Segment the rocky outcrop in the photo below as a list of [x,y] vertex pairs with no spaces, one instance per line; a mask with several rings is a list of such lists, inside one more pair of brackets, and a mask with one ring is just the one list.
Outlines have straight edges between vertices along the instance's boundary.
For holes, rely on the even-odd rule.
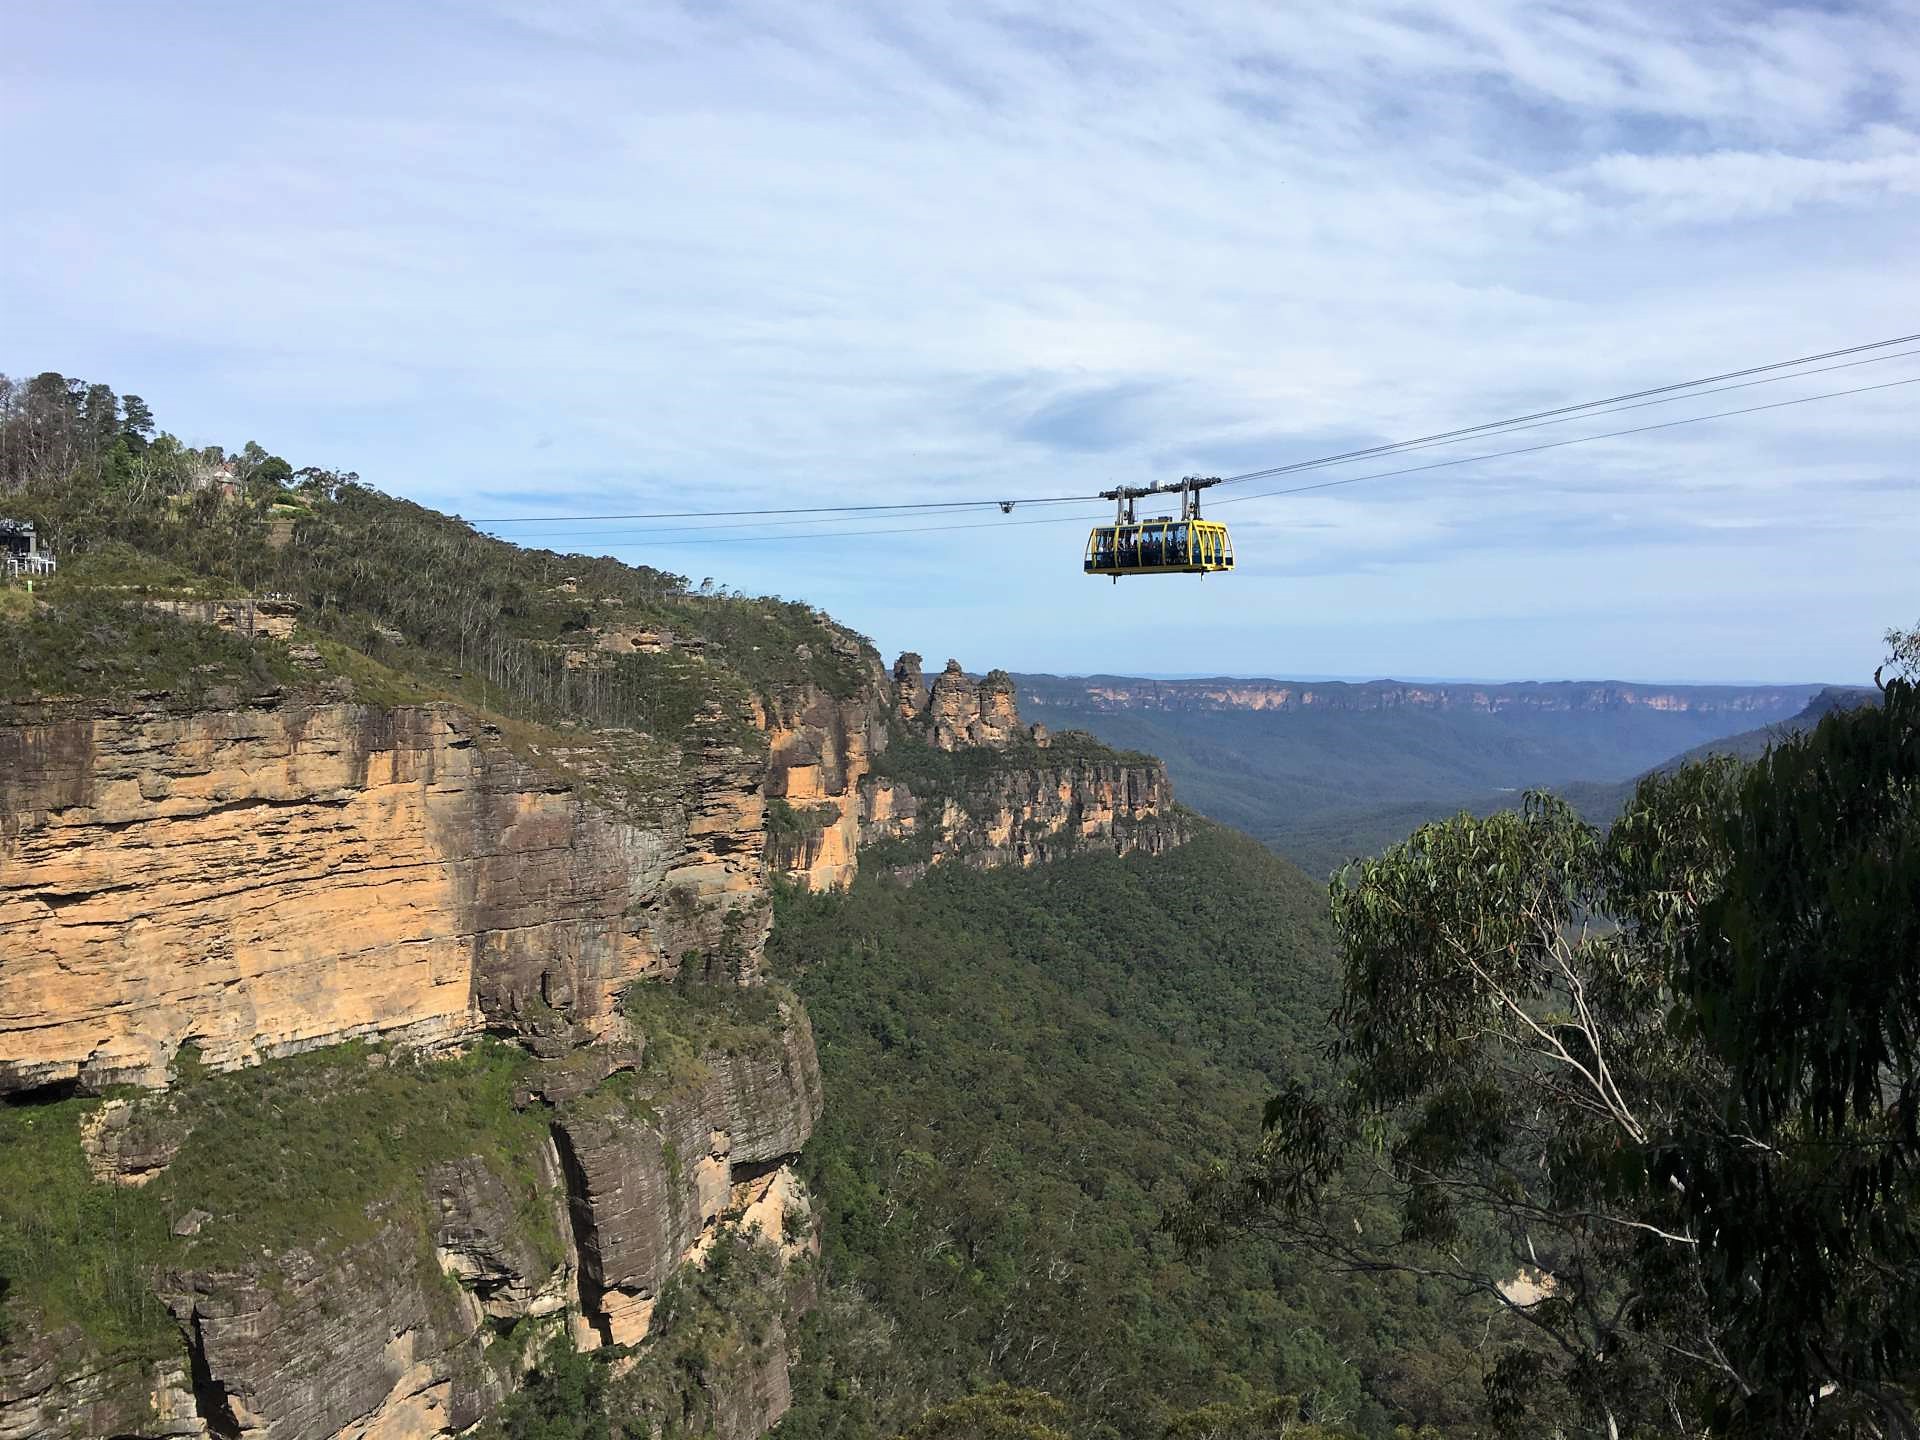
[[[350,1237],[313,1235],[277,1251],[222,1250],[218,1199],[157,1188],[173,1231],[158,1290],[180,1330],[181,1358],[157,1364],[97,1358],[76,1332],[40,1333],[29,1316],[0,1353],[0,1437],[208,1435],[252,1440],[423,1440],[471,1427],[520,1381],[528,1336],[569,1331],[584,1346],[660,1347],[653,1309],[675,1272],[698,1262],[731,1227],[763,1237],[789,1262],[817,1252],[818,1235],[793,1165],[823,1102],[813,1039],[803,1010],[760,980],[771,871],[828,890],[853,878],[862,845],[909,846],[900,874],[949,861],[1027,865],[1088,848],[1162,850],[1182,837],[1158,763],[1021,726],[1013,685],[1004,671],[974,682],[953,662],[927,687],[916,656],[903,656],[890,676],[858,637],[836,634],[837,669],[763,695],[755,715],[766,750],[714,715],[684,744],[624,732],[498,727],[442,703],[365,706],[335,691],[186,710],[162,694],[113,705],[46,702],[0,710],[0,1094],[161,1086],[206,1066],[220,1070],[372,1037],[417,1052],[462,1048],[484,1032],[513,1039],[537,1058],[512,1086],[519,1149],[497,1146],[430,1166],[415,1187],[367,1206]],[[80,1144],[101,1182],[134,1187],[190,1169],[192,1093],[113,1098],[88,1114]],[[790,1405],[786,1322],[762,1312],[686,1399],[688,1417],[730,1440],[752,1440]],[[738,1016],[657,1054],[627,988],[676,978],[758,1000]],[[637,625],[597,631],[585,661],[700,647],[696,640]],[[934,780],[875,772],[891,740],[949,767]],[[260,607],[185,617],[260,633]]]
[[[559,1265],[540,1254],[512,1192],[498,1174],[477,1157],[468,1157],[437,1166],[425,1179],[434,1212],[434,1251],[440,1270],[459,1281],[489,1320],[508,1321],[559,1314],[572,1301],[571,1284],[578,1256],[569,1248]],[[538,1166],[542,1191],[550,1196],[566,1193],[559,1154],[551,1142],[532,1158]],[[566,1234],[557,1208],[549,1217],[555,1234]]]
[[[818,1251],[807,1194],[790,1165],[822,1113],[820,1076],[805,1012],[789,997],[755,987],[746,1010],[723,998],[744,993],[731,986],[705,998],[679,991],[660,1023],[720,1026],[694,1048],[654,1065],[618,1070],[554,1109],[530,1092],[520,1102],[550,1116],[549,1141],[527,1154],[475,1154],[439,1163],[367,1212],[371,1233],[342,1242],[321,1236],[287,1249],[202,1249],[195,1223],[157,1287],[182,1336],[182,1359],[168,1363],[97,1360],[79,1335],[11,1335],[0,1355],[0,1438],[16,1440],[99,1435],[248,1437],[252,1440],[426,1440],[473,1426],[512,1389],[540,1351],[534,1337],[569,1329],[582,1349],[650,1341],[656,1303],[670,1277],[706,1255],[729,1219],[789,1262]],[[727,1371],[703,1377],[700,1399],[722,1432],[747,1440],[775,1422],[789,1403],[784,1338],[761,1329],[751,1353],[732,1353]],[[99,1129],[109,1135],[184,1134],[172,1094],[128,1101],[151,1114]],[[349,1066],[329,1084],[352,1087],[357,1069]],[[207,1225],[217,1247],[224,1219]]]
[[40,1440],[44,1437],[122,1437],[126,1440],[169,1440],[210,1435],[200,1412],[184,1361],[149,1362],[97,1358],[77,1333],[55,1332],[13,1340],[0,1350],[0,1440]]
[[924,712],[929,742],[937,749],[951,751],[977,746],[1003,747],[1021,736],[1013,682],[1005,670],[995,670],[977,684],[965,674],[957,660],[950,659],[941,675],[932,684]]
[[763,1333],[726,1355],[718,1374],[706,1378],[700,1388],[704,1412],[689,1417],[688,1433],[712,1435],[717,1440],[751,1440],[771,1430],[792,1406],[791,1357],[785,1326],[778,1317],[771,1318]]
[[400,1224],[387,1224],[369,1240],[328,1256],[299,1252],[277,1256],[271,1281],[246,1272],[191,1272],[170,1277],[166,1300],[188,1338],[198,1407],[212,1434],[275,1440],[396,1440],[455,1432],[476,1423],[509,1387],[509,1381],[484,1363],[480,1306],[465,1289],[447,1290],[420,1260],[417,1240]]
[[183,1136],[169,1107],[163,1101],[137,1110],[135,1103],[125,1097],[106,1100],[80,1124],[81,1143],[93,1178],[110,1183],[137,1186],[145,1184],[165,1169],[177,1152]]
[[[980,866],[1039,863],[1079,849],[1158,853],[1184,838],[1163,765],[1151,758],[1120,755],[1077,733],[1058,749],[1048,726],[1023,724],[1013,678],[998,668],[976,682],[951,658],[929,686],[919,656],[907,651],[852,698],[836,699],[816,690],[792,690],[771,703],[760,718],[770,740],[768,854],[771,868],[812,889],[843,889],[857,874],[860,847],[901,841],[914,857],[891,856],[887,868],[902,875],[958,856]],[[961,760],[958,772],[931,785],[887,770],[881,762],[891,735]]]
[[1046,744],[1045,726],[1024,727],[1018,711],[1016,684],[1007,671],[995,668],[977,683],[968,676],[957,659],[950,659],[929,687],[923,682],[920,656],[907,652],[898,658],[893,670],[895,720],[910,734],[919,736],[936,749],[949,752],[982,747],[1000,749],[1027,742]]
[[292,638],[302,610],[300,603],[283,596],[266,596],[229,599],[154,598],[144,601],[147,607],[230,634],[285,640]]
[[1002,749],[1022,738],[1024,734],[1017,709],[1015,686],[1006,670],[994,669],[984,678],[976,689],[977,713],[972,728],[972,743]]
[[884,848],[882,863],[897,876],[910,877],[931,865],[957,860],[980,867],[1039,864],[1074,852],[1161,853],[1186,838],[1164,766],[1153,757],[1121,754],[1076,731],[1057,738],[1044,725],[1024,726],[1012,676],[996,668],[977,683],[952,659],[928,687],[922,688],[919,656],[904,653],[895,664],[893,710],[901,747],[885,765],[859,783],[859,844]]
[[897,659],[892,671],[892,679],[894,690],[894,714],[900,721],[910,724],[917,724],[925,714],[929,697],[922,670],[922,656],[912,652],[903,652]]
[[765,794],[770,806],[767,857],[770,867],[812,890],[844,889],[856,874],[859,825],[858,785],[888,741],[884,690],[877,672],[868,688],[850,698],[837,698],[813,687],[796,688],[777,695],[759,717],[768,737],[769,753]]
[[[624,736],[572,753],[507,736],[451,707],[269,704],[183,715],[161,705],[82,710],[42,705],[0,713],[0,1079],[0,1092],[53,1085],[162,1084],[183,1045],[222,1068],[366,1035],[395,1036],[428,1047],[456,1042],[485,1028],[561,1044],[603,1033],[618,990],[638,978],[674,974],[688,957],[751,973],[768,923],[758,761],[717,739],[695,758]],[[596,790],[595,775],[644,767],[648,786]],[[621,793],[655,797],[641,809]]]
[[907,877],[931,865],[955,861],[980,867],[1029,866],[1081,853],[1162,854],[1186,839],[1186,824],[1174,806],[1171,783],[1159,761],[1083,759],[991,770],[969,779],[963,794],[920,798],[904,780],[880,777],[863,786],[862,844],[895,843],[890,868]]
[[796,1007],[784,1012],[778,1038],[731,1053],[717,1049],[703,1053],[697,1072],[669,1094],[645,1101],[643,1121],[614,1094],[562,1113],[553,1126],[568,1184],[573,1235],[580,1259],[580,1303],[587,1344],[635,1344],[647,1335],[661,1288],[677,1267],[695,1254],[716,1220],[734,1205],[736,1187],[778,1168],[802,1148],[821,1112],[821,1089],[811,1030]]
[[715,1107],[710,1113],[722,1119],[729,1136],[729,1154],[732,1166],[759,1169],[798,1154],[818,1122],[823,1109],[823,1092],[811,1024],[804,1010],[795,1003],[783,1009],[777,1035],[755,1045],[706,1052],[702,1062],[711,1075]]
[[729,1138],[702,1102],[709,1097],[696,1090],[661,1103],[654,1124],[635,1123],[636,1116],[620,1108],[602,1109],[561,1119],[554,1130],[568,1174],[573,1233],[581,1258],[580,1306],[587,1344],[635,1344],[647,1336],[660,1289],[711,1222],[725,1209],[730,1193]]

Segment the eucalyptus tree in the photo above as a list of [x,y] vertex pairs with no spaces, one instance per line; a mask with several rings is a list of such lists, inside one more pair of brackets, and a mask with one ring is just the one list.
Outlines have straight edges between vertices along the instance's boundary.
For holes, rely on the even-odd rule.
[[1920,1268],[1920,691],[1896,678],[1875,704],[1836,713],[1747,766],[1720,760],[1645,779],[1626,813],[1604,834],[1550,795],[1529,795],[1522,810],[1426,826],[1401,845],[1334,878],[1331,907],[1345,961],[1331,1081],[1293,1083],[1271,1102],[1259,1146],[1204,1178],[1169,1223],[1196,1245],[1256,1229],[1344,1270],[1406,1272],[1483,1297],[1491,1415],[1521,1434],[1913,1436]]

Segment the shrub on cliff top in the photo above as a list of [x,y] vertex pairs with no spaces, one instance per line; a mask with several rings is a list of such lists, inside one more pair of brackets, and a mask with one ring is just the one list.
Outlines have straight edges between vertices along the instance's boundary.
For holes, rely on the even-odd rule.
[[218,688],[243,697],[296,683],[300,676],[282,647],[270,641],[252,642],[148,608],[116,594],[55,585],[40,603],[0,613],[0,700],[23,701],[49,696],[103,698],[143,691],[166,691],[191,705]]

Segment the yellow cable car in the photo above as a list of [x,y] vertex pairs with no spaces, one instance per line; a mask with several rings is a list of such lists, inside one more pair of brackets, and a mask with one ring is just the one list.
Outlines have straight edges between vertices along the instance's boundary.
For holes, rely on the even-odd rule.
[[[1110,576],[1116,582],[1123,575],[1170,574],[1204,574],[1234,569],[1232,542],[1226,525],[1201,519],[1198,491],[1219,480],[1188,477],[1177,485],[1121,488],[1101,495],[1116,500],[1116,523],[1091,530],[1082,565],[1085,574]],[[1177,491],[1182,495],[1181,517],[1155,517],[1141,522],[1135,518],[1135,501],[1144,495]]]

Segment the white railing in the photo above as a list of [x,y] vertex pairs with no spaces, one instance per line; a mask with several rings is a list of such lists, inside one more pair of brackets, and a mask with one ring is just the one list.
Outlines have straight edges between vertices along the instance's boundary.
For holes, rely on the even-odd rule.
[[11,553],[0,555],[0,566],[4,566],[4,573],[10,577],[21,576],[34,577],[52,575],[57,567],[53,556],[45,554],[22,555]]

